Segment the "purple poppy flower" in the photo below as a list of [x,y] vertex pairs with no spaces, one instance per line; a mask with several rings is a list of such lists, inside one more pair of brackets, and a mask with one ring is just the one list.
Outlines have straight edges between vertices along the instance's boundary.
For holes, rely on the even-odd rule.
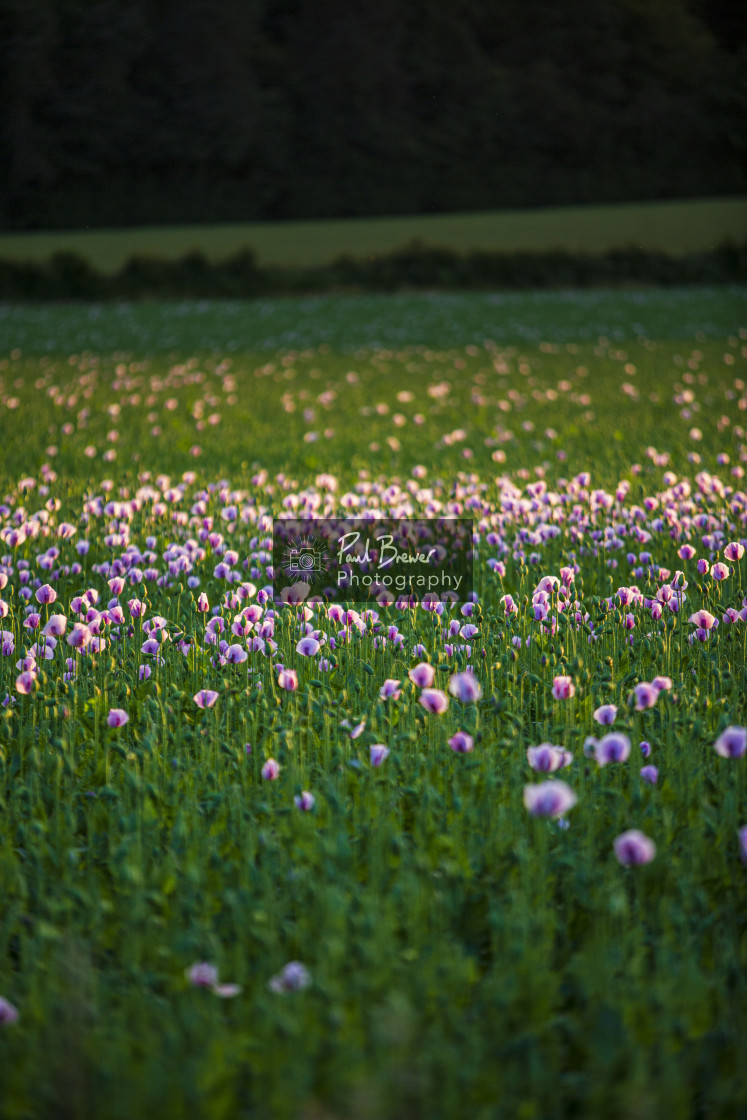
[[228,646],[225,652],[226,661],[231,664],[239,664],[245,662],[248,658],[248,654],[245,648],[239,644],[235,643]]
[[452,696],[463,703],[471,703],[476,702],[482,697],[482,687],[473,672],[469,671],[465,671],[460,673],[455,674],[450,678],[448,688]]
[[236,984],[218,984],[218,968],[207,962],[200,962],[187,969],[185,974],[193,985],[211,990],[214,994],[222,998],[229,998],[240,994],[242,990],[241,986]]
[[195,694],[193,698],[196,705],[199,709],[211,708],[216,702],[219,695],[217,691],[206,689],[202,689]]
[[295,804],[298,809],[304,812],[308,812],[314,809],[315,799],[312,793],[308,791],[302,791],[301,795],[295,795],[294,800]]
[[699,574],[703,575],[708,574],[709,570],[709,565],[708,561],[704,558],[700,558],[697,562],[697,570]]
[[743,863],[747,864],[747,825],[742,827],[738,831],[738,838],[740,854],[740,857]]
[[525,785],[524,790],[524,804],[532,816],[541,817],[561,817],[577,803],[577,797],[566,783],[555,778],[536,785]]
[[381,699],[390,699],[398,700],[401,694],[400,683],[398,680],[390,679],[386,679],[378,692]]
[[656,785],[658,781],[658,776],[659,772],[657,767],[653,765],[647,765],[641,768],[640,773],[641,778],[650,785]]
[[420,704],[430,713],[440,715],[446,712],[449,705],[449,699],[443,691],[436,689],[425,688],[421,693],[419,699]]
[[659,691],[651,684],[647,682],[642,682],[635,686],[634,692],[635,700],[635,711],[641,711],[646,710],[654,706],[658,699]]
[[321,647],[320,642],[312,636],[307,636],[299,640],[296,646],[296,651],[301,655],[305,657],[315,656],[319,651]]
[[741,758],[747,750],[747,728],[733,725],[726,728],[717,739],[713,747],[722,758]]
[[218,969],[213,965],[207,962],[198,962],[186,970],[185,974],[189,980],[194,986],[207,988],[211,988],[218,982]]
[[472,751],[474,743],[472,736],[462,731],[457,731],[448,741],[450,748],[456,753],[468,753]]
[[641,753],[644,758],[648,758],[651,753],[651,744],[647,741],[641,741],[639,745]]
[[595,756],[597,763],[601,766],[611,763],[627,761],[630,753],[631,743],[627,736],[617,731],[606,735],[595,744]]
[[370,761],[372,766],[377,767],[381,766],[382,762],[387,758],[390,752],[388,747],[383,744],[373,744],[370,748]]
[[554,772],[571,764],[573,760],[573,754],[561,747],[546,743],[544,743],[536,747],[530,747],[527,751],[527,759],[531,768],[539,772]]
[[711,630],[717,622],[717,620],[714,615],[704,609],[702,609],[690,616],[688,621],[694,624],[699,630]]
[[285,965],[281,972],[272,977],[268,983],[268,988],[275,993],[281,994],[299,991],[308,987],[311,982],[311,976],[308,970],[301,962],[292,961]]
[[617,715],[617,706],[613,704],[606,704],[599,707],[594,711],[593,716],[594,720],[600,724],[606,726],[613,724]]
[[36,598],[39,603],[47,605],[55,602],[57,598],[57,592],[49,585],[44,583],[36,592]]
[[9,1001],[3,997],[0,997],[0,1027],[7,1026],[14,1024],[19,1019],[19,1013],[16,1007]]
[[619,863],[624,866],[637,866],[649,863],[653,860],[656,854],[656,847],[653,841],[640,831],[633,829],[625,832],[616,838],[614,842],[614,851]]
[[711,577],[718,582],[728,579],[731,574],[731,569],[724,562],[718,562],[711,567]]
[[263,765],[261,772],[263,779],[267,781],[273,781],[278,779],[280,771],[279,763],[275,759],[270,758]]
[[32,670],[24,670],[17,678],[15,684],[16,691],[22,695],[27,695],[32,691],[35,686],[37,674]]
[[743,545],[739,542],[731,542],[724,547],[724,555],[726,559],[735,562],[741,560],[744,555],[745,550]]
[[435,669],[429,664],[425,662],[421,662],[409,671],[408,675],[410,680],[418,687],[423,688],[430,688],[435,678]]
[[107,719],[108,726],[112,728],[118,728],[124,726],[129,720],[129,716],[123,709],[111,709],[108,714]]

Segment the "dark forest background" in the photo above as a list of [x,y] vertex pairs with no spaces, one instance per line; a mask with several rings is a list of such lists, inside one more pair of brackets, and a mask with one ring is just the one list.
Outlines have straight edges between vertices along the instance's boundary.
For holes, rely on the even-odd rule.
[[747,189],[747,55],[742,0],[120,0],[0,0],[0,229],[25,229],[380,215],[737,194]]

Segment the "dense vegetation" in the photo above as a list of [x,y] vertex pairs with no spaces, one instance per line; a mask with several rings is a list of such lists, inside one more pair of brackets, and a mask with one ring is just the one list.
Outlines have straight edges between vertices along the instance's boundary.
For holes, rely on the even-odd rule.
[[0,228],[21,229],[412,213],[741,193],[745,189],[745,43],[743,6],[730,0],[571,0],[475,0],[357,3],[339,0],[223,0],[219,5],[197,0],[4,0],[0,7]]

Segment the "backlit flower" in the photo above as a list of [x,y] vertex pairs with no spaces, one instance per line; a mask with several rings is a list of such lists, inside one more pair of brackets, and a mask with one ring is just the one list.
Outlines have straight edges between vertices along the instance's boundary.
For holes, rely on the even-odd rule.
[[421,693],[419,697],[420,704],[430,713],[441,715],[446,711],[449,705],[449,699],[443,691],[436,689],[425,688]]
[[216,702],[219,695],[217,691],[206,689],[202,689],[195,694],[193,698],[196,705],[199,709],[211,708]]

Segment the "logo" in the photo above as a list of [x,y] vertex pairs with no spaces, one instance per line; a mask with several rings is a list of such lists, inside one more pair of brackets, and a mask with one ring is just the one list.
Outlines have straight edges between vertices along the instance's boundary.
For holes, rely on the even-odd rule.
[[285,574],[289,579],[299,580],[309,584],[313,582],[328,570],[329,560],[322,541],[312,537],[300,541],[290,540],[283,554],[282,567]]

